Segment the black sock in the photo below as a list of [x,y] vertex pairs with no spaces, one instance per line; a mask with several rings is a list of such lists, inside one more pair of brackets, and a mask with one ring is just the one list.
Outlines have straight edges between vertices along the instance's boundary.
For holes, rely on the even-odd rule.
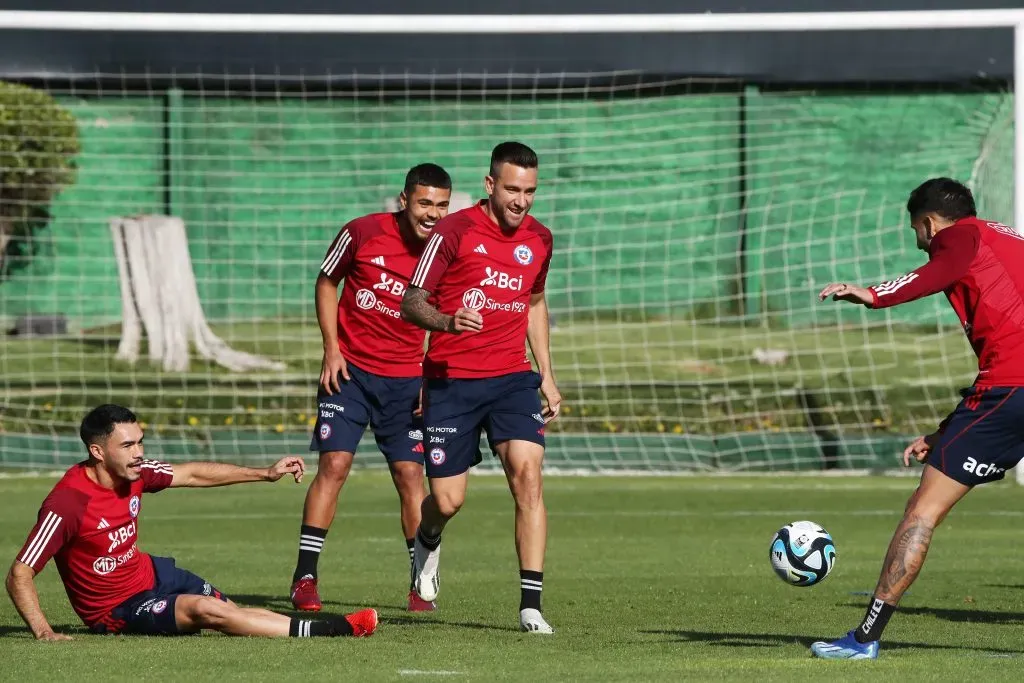
[[436,550],[441,541],[441,535],[439,534],[435,537],[428,537],[423,530],[421,526],[417,531],[417,536],[421,544],[429,550]]
[[862,623],[855,631],[854,635],[857,642],[864,643],[880,640],[882,633],[896,608],[876,598],[873,598]]
[[543,572],[527,570],[520,570],[521,588],[521,595],[520,610],[527,609],[532,609],[541,610],[541,599],[543,576]]
[[298,559],[293,577],[293,583],[304,577],[317,578],[317,564],[328,530],[301,524]]
[[415,578],[412,573],[413,571],[414,547],[415,542],[414,538],[407,538],[406,541],[409,556],[410,564],[410,591],[414,590],[414,586]]
[[290,637],[336,637],[353,635],[352,626],[344,619],[320,620],[305,620],[292,618],[288,632]]

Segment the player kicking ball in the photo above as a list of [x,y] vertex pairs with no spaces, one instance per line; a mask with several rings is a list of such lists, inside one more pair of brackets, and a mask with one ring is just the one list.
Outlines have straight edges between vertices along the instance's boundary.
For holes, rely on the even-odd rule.
[[370,636],[377,626],[377,612],[371,608],[338,619],[302,620],[260,609],[238,607],[207,581],[175,565],[174,559],[150,556],[137,548],[138,524],[143,494],[179,487],[210,487],[257,481],[276,481],[289,474],[299,483],[305,470],[302,458],[286,457],[264,470],[226,464],[197,462],[172,465],[143,458],[143,433],[133,412],[118,405],[101,405],[85,416],[79,431],[88,451],[89,459],[70,468],[44,500],[35,525],[7,575],[6,588],[18,612],[38,640],[71,640],[69,636],[54,632],[41,609],[34,579],[53,556],[73,609],[94,634],[122,633],[157,635],[184,635],[208,629],[235,636],[301,637],[320,636]]
[[1007,471],[1017,465],[1024,453],[1024,299],[1024,237],[1005,225],[977,218],[973,196],[967,187],[946,177],[927,180],[911,193],[907,206],[919,248],[929,253],[929,263],[895,280],[867,288],[844,284],[830,284],[820,292],[820,298],[852,302],[878,309],[913,301],[943,291],[964,327],[979,360],[979,373],[973,386],[963,392],[964,398],[934,433],[918,438],[903,451],[904,464],[908,467],[912,458],[925,464],[919,486],[911,496],[888,549],[876,589],[862,623],[844,637],[832,642],[816,642],[810,647],[815,656],[831,659],[877,659],[881,635],[903,595],[921,572],[935,529],[955,505],[976,485],[1002,479]]
[[[415,166],[407,173],[398,212],[371,214],[346,223],[328,250],[316,283],[316,310],[325,348],[318,397],[318,417],[310,450],[320,452],[318,471],[307,492],[300,532],[298,557],[292,580],[291,601],[298,610],[319,611],[322,605],[318,587],[318,560],[336,511],[338,498],[349,473],[357,447],[368,424],[373,431],[378,448],[385,457],[400,501],[401,523],[411,568],[414,537],[424,496],[422,424],[418,416],[425,332],[400,318],[400,305],[412,272],[436,223],[448,213],[452,183],[447,171],[430,163]],[[429,611],[435,609],[433,602],[420,599],[409,585],[408,611]],[[342,278],[345,282],[339,301],[338,290]]]
[[[543,501],[541,471],[545,448],[544,425],[557,416],[561,400],[552,371],[549,347],[549,323],[544,289],[552,252],[552,232],[528,215],[536,193],[538,158],[531,148],[515,141],[495,146],[485,184],[488,199],[441,220],[427,244],[402,303],[403,316],[432,333],[423,363],[426,468],[431,494],[424,500],[414,555],[415,590],[423,600],[433,601],[439,592],[438,567],[442,530],[465,502],[468,470],[482,460],[479,445],[482,430],[486,431],[491,449],[502,463],[515,504],[515,541],[520,567],[520,627],[526,632],[553,633],[540,611],[546,536],[546,513]],[[528,340],[539,370],[534,373],[525,351]],[[548,405],[542,410],[538,388]],[[427,301],[432,295],[438,307]]]

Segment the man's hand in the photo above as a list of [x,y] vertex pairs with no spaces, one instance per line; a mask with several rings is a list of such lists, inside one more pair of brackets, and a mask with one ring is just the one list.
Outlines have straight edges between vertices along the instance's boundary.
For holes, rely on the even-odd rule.
[[843,283],[831,283],[824,288],[819,294],[819,300],[823,301],[831,295],[834,301],[845,301],[867,305],[871,305],[874,300],[869,289]]
[[297,456],[286,456],[267,469],[266,479],[272,482],[276,482],[287,474],[292,474],[296,483],[300,483],[303,477],[305,470],[305,465],[303,459]]
[[542,415],[546,424],[557,418],[559,414],[562,397],[554,381],[550,379],[544,379],[541,384],[540,390],[546,404],[542,412]]
[[483,320],[482,315],[477,311],[470,308],[463,307],[458,309],[452,317],[448,332],[456,334],[460,334],[463,332],[478,332],[482,330]]
[[73,640],[73,637],[66,635],[47,630],[35,636],[38,641],[68,641]]
[[338,380],[339,373],[347,382],[351,379],[347,368],[347,364],[339,349],[336,348],[325,351],[323,358],[320,385],[328,395],[340,391],[340,384]]
[[913,458],[918,462],[924,462],[930,452],[938,442],[940,436],[938,432],[918,437],[903,451],[903,463],[905,467],[909,467],[911,458]]

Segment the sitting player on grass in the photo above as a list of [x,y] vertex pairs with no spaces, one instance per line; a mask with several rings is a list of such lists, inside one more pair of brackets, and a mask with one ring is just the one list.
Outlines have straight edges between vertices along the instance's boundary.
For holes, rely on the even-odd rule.
[[54,632],[42,611],[33,578],[53,556],[73,609],[93,633],[129,633],[159,635],[181,635],[211,629],[230,635],[279,637],[340,636],[369,636],[377,626],[377,612],[371,608],[338,619],[301,620],[261,609],[239,607],[198,576],[176,567],[172,558],[152,557],[137,548],[137,531],[142,495],[171,487],[209,487],[256,481],[276,481],[290,473],[298,483],[305,472],[302,458],[287,456],[266,470],[225,464],[200,462],[173,464],[143,459],[143,433],[133,412],[118,405],[101,405],[90,412],[81,422],[80,433],[90,458],[70,468],[45,499],[30,535],[12,565],[5,584],[17,610],[37,640],[70,640],[69,636]]

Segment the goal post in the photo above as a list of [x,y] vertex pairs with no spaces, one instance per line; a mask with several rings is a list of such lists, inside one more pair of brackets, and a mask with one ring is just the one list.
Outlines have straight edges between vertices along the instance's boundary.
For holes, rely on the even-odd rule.
[[[358,215],[390,208],[406,168],[430,159],[450,170],[457,192],[477,197],[490,148],[502,139],[518,138],[538,149],[543,167],[535,213],[556,235],[556,254],[548,290],[554,321],[552,348],[567,410],[549,432],[549,466],[571,471],[728,472],[843,471],[892,468],[906,438],[938,422],[972,378],[973,355],[946,303],[936,298],[899,310],[872,312],[813,303],[814,288],[834,278],[876,282],[919,265],[902,210],[908,190],[929,174],[952,174],[974,185],[982,211],[1024,227],[1024,135],[1024,106],[1013,94],[1024,70],[1024,10],[665,15],[250,15],[0,11],[0,36],[6,30],[211,33],[382,34],[700,33],[1005,28],[1015,32],[1013,89],[962,83],[926,88],[873,84],[856,91],[731,79],[612,71],[509,73],[502,84],[481,83],[454,65],[450,73],[387,76],[356,73],[340,84],[326,74],[253,73],[248,84],[216,74],[81,74],[69,81],[44,74],[24,79],[51,92],[77,117],[83,138],[79,182],[58,196],[47,235],[49,252],[0,283],[0,320],[38,313],[65,313],[73,323],[70,336],[0,340],[6,408],[0,416],[0,466],[56,467],[77,458],[74,430],[84,409],[104,400],[138,408],[157,446],[172,457],[256,459],[304,450],[309,440],[321,349],[311,295],[316,266],[341,223]],[[174,363],[135,363],[147,314],[128,287],[122,217],[157,215],[175,219],[174,262],[148,261],[182,277],[189,300],[171,301],[184,311],[217,362],[181,357],[182,340],[174,337]],[[167,284],[150,275],[141,291]]]

